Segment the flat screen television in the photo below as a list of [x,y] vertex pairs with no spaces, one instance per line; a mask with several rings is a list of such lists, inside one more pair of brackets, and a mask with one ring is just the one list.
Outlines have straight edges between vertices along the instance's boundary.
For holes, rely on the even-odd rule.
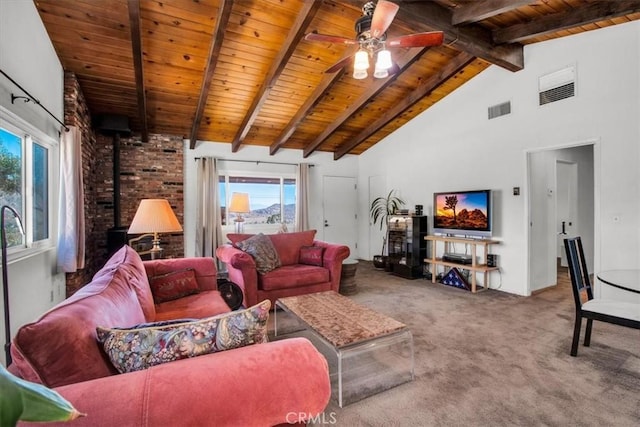
[[492,237],[492,195],[491,190],[473,190],[471,191],[434,192],[433,211],[433,234],[473,237]]

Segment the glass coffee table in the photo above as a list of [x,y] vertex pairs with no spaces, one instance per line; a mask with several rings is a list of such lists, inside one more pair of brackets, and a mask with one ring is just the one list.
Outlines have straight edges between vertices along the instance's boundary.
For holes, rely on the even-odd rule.
[[274,334],[277,339],[292,336],[303,336],[308,338],[328,360],[333,395],[340,407],[344,406],[414,379],[414,358],[412,334],[404,324],[382,314],[362,306],[333,291],[328,291],[298,296],[282,298],[276,301],[274,313]]

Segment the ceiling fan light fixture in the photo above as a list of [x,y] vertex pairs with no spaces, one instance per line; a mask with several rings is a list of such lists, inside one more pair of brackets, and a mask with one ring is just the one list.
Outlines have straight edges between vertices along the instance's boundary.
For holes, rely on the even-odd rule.
[[389,74],[387,70],[385,69],[381,69],[377,67],[376,66],[374,73],[374,77],[377,78],[385,78],[389,76]]
[[364,70],[366,73],[366,71],[369,67],[368,54],[366,51],[361,49],[357,52],[355,56],[354,67],[354,71],[360,71]]
[[389,50],[384,49],[377,53],[377,55],[376,70],[380,69],[387,70],[392,67],[392,65],[391,54]]
[[356,79],[364,79],[368,77],[367,69],[363,70],[354,69],[353,78]]

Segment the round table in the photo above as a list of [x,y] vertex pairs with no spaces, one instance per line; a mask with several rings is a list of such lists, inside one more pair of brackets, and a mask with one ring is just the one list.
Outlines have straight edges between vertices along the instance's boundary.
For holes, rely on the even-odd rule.
[[621,289],[636,293],[640,293],[640,269],[621,269],[619,270],[609,270],[603,271],[597,274],[597,278],[602,282],[608,285]]
[[359,261],[355,259],[345,259],[342,263],[342,270],[339,290],[340,294],[347,295],[352,295],[357,293],[357,286],[355,280],[355,276],[357,268]]

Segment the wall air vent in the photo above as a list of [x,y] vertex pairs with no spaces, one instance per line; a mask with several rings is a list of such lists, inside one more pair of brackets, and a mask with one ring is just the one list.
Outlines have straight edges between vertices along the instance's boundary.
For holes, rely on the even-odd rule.
[[511,105],[510,101],[509,101],[488,107],[488,119],[492,119],[512,113],[511,112]]
[[575,96],[575,87],[576,78],[575,67],[571,66],[539,78],[539,105],[543,105]]

